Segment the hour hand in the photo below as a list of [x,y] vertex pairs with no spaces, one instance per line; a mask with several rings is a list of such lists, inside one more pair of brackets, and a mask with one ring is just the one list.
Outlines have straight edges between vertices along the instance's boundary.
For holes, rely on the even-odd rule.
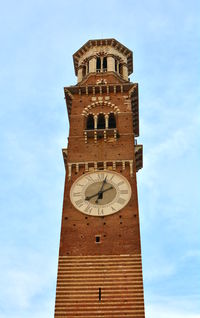
[[99,203],[98,202],[99,199],[103,199],[103,193],[109,191],[111,189],[113,189],[113,186],[111,186],[108,188],[103,190],[98,194],[98,198],[96,199],[95,203]]
[[[99,196],[99,192],[97,193],[96,193],[90,196],[86,196],[85,199],[87,201],[88,201],[92,198],[96,196],[100,197]],[[107,190],[113,189],[113,186],[110,186],[110,187],[101,191],[101,195],[103,195],[103,193],[109,191]],[[95,202],[96,203],[98,203],[97,199]],[[102,197],[98,198],[101,199],[101,198]]]
[[92,198],[98,195],[99,193],[100,192],[97,193],[90,196],[86,196],[85,199],[86,200],[88,201]]

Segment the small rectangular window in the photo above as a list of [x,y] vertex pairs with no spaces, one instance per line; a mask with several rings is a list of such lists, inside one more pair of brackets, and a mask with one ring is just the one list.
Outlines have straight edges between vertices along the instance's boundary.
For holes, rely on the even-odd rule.
[[100,243],[100,236],[96,236],[96,243]]

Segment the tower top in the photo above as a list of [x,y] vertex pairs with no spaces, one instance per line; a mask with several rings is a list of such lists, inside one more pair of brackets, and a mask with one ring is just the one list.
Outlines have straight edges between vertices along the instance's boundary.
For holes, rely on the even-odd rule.
[[73,55],[75,73],[78,77],[78,83],[82,81],[89,73],[115,72],[124,80],[128,81],[128,77],[133,71],[133,52],[115,39],[111,38],[112,39],[103,39],[89,40],[77,51]]

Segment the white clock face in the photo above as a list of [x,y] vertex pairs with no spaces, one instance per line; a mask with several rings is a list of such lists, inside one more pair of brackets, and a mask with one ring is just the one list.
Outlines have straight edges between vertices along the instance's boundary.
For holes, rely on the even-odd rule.
[[77,209],[83,213],[94,216],[104,216],[112,214],[120,210],[127,204],[130,199],[131,195],[131,188],[129,183],[126,178],[119,174],[115,172],[107,171],[98,171],[94,172],[85,174],[77,179],[73,184],[70,191],[70,198],[72,203],[75,207]]

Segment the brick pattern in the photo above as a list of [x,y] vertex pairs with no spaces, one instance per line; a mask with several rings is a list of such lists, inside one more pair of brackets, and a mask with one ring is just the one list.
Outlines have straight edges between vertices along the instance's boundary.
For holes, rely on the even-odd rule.
[[[60,256],[59,261],[56,299],[55,314],[55,318],[72,317],[85,317],[89,318],[100,317],[125,317],[144,318],[144,307],[143,286],[142,273],[141,254],[128,255],[74,256]],[[99,300],[99,288],[101,288],[101,300]]]

